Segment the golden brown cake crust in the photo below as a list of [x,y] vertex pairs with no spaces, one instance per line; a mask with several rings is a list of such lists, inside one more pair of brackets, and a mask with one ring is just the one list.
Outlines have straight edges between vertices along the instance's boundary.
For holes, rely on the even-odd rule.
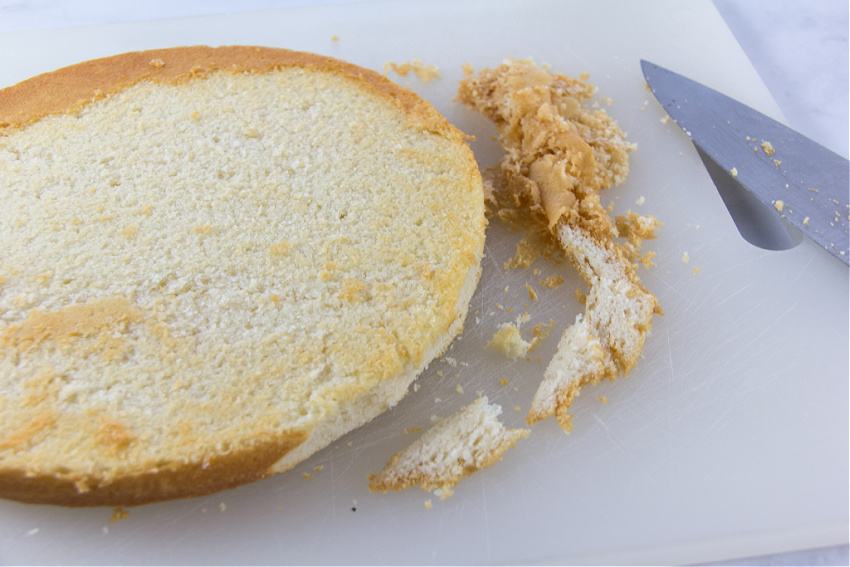
[[307,436],[304,432],[293,432],[278,437],[258,440],[250,450],[237,451],[213,457],[204,463],[171,465],[117,478],[109,483],[99,482],[95,490],[90,490],[84,476],[75,479],[48,474],[36,475],[29,474],[25,471],[0,470],[0,493],[5,497],[26,503],[84,507],[118,505],[129,506],[203,495],[231,488],[267,477],[270,466],[304,441]]
[[453,129],[446,120],[411,91],[390,81],[378,73],[340,60],[315,54],[278,48],[251,46],[190,46],[130,52],[83,62],[36,76],[4,89],[0,90],[0,135],[5,130],[23,126],[49,114],[75,112],[93,101],[115,93],[142,80],[173,84],[177,84],[195,78],[201,78],[214,71],[225,70],[263,73],[285,67],[295,66],[330,71],[355,78],[372,86],[375,91],[393,101],[403,110],[436,130]]

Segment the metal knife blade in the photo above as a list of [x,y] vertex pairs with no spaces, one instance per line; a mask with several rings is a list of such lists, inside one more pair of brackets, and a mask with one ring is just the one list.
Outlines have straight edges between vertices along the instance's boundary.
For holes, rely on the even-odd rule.
[[692,80],[652,63],[641,60],[643,74],[652,92],[678,126],[682,128],[699,149],[740,184],[828,252],[850,266],[850,162],[842,157],[773,119],[731,98]]

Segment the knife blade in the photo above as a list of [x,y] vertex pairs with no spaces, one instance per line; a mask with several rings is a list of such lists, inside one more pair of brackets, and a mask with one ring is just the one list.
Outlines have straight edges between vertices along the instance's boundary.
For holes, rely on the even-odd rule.
[[739,185],[750,191],[762,202],[843,263],[850,266],[850,161],[775,120],[719,92],[650,62],[640,60],[644,77],[654,95],[677,125],[684,130],[704,156],[710,158]]

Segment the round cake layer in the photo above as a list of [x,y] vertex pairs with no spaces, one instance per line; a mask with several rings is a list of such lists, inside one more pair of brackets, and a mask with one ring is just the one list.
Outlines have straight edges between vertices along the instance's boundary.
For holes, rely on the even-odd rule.
[[[286,468],[397,402],[415,375],[448,345],[460,328],[479,273],[485,226],[480,175],[462,135],[420,98],[370,71],[318,56],[275,49],[197,47],[127,54],[53,72],[0,92],[0,101],[27,101],[7,106],[0,121],[0,243],[0,475],[0,495],[21,500],[85,505],[137,503],[203,493],[254,480]],[[46,98],[40,108],[30,108],[37,95]]]

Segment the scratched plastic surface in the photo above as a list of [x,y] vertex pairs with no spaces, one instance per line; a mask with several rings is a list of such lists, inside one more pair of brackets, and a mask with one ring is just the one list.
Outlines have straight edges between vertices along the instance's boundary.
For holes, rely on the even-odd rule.
[[[398,494],[370,494],[365,479],[417,436],[404,429],[427,428],[433,416],[446,416],[483,393],[502,406],[507,426],[519,427],[562,330],[583,310],[572,293],[583,285],[569,267],[535,263],[532,270],[503,270],[519,237],[494,220],[489,227],[484,272],[462,337],[418,379],[417,386],[397,407],[283,475],[213,496],[131,509],[128,518],[110,524],[111,509],[74,510],[0,502],[0,563],[201,563],[693,563],[846,542],[848,523],[848,270],[806,241],[790,251],[767,252],[742,240],[690,142],[646,92],[638,64],[640,57],[673,68],[779,118],[775,104],[709,2],[457,2],[375,3],[0,35],[0,53],[16,53],[0,68],[0,86],[79,60],[135,49],[194,43],[276,45],[334,55],[380,71],[385,62],[418,59],[440,66],[441,79],[426,84],[412,76],[394,78],[421,93],[461,129],[477,138],[472,144],[482,166],[495,164],[500,154],[489,123],[452,101],[465,62],[477,69],[497,65],[505,56],[532,57],[574,76],[586,70],[599,89],[599,105],[615,117],[638,145],[628,183],[605,194],[617,215],[630,210],[657,216],[664,224],[657,239],[644,247],[657,253],[655,268],[638,270],[645,286],[657,294],[666,314],[657,318],[642,360],[628,378],[585,390],[574,405],[574,431],[566,436],[551,419],[541,423],[496,465],[465,480],[448,501],[414,488]],[[525,335],[536,325],[557,322],[528,361],[511,362],[483,348],[498,326],[528,312]],[[566,283],[553,291],[539,284],[544,276],[562,274]],[[526,283],[540,296],[531,302]]]

